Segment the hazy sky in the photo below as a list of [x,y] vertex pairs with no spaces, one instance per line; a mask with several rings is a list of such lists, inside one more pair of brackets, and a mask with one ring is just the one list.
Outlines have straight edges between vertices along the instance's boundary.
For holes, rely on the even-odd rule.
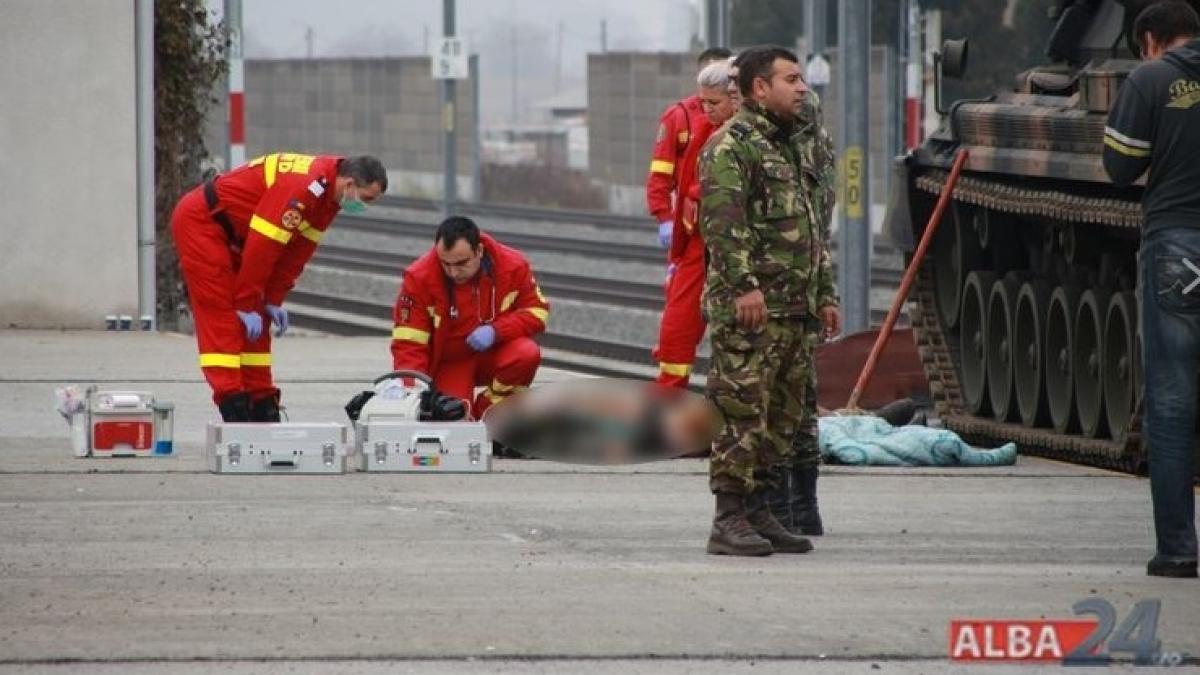
[[[559,27],[562,23],[561,90],[579,89],[585,85],[586,53],[600,51],[601,20],[607,20],[607,42],[609,50],[684,51],[697,27],[698,0],[456,0],[457,34],[465,37],[471,51],[480,55],[482,110],[485,125],[509,122],[512,115],[512,75],[516,56],[518,121],[527,120],[527,106],[555,94]],[[312,32],[313,56],[389,56],[423,54],[426,32],[432,38],[441,34],[442,0],[358,0],[338,2],[327,0],[243,0],[244,53],[247,58],[294,58],[307,56],[309,28]],[[209,0],[219,9],[222,0]]]

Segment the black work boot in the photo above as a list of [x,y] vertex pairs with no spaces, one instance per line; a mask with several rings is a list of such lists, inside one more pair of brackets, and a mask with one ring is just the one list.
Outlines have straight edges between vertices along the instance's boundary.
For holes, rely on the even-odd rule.
[[1152,576],[1179,578],[1197,578],[1197,559],[1175,558],[1158,554],[1147,563],[1147,575]]
[[810,536],[823,536],[823,526],[818,506],[817,495],[817,481],[819,473],[819,465],[793,467],[791,471],[791,531]]
[[282,394],[277,387],[273,392],[262,398],[253,401],[250,406],[250,421],[255,422],[267,422],[276,423],[281,421],[279,402]]
[[707,553],[742,556],[763,556],[771,554],[775,551],[770,542],[757,534],[748,520],[743,496],[730,493],[716,493],[716,511],[710,536],[706,547]]
[[774,516],[768,502],[768,492],[764,489],[746,498],[747,508],[747,520],[757,533],[768,541],[776,552],[783,553],[807,553],[813,549],[813,545],[808,539],[796,535],[788,531]]
[[250,413],[250,396],[248,392],[239,392],[237,393],[228,395],[219,402],[218,406],[223,422],[248,422],[251,420]]

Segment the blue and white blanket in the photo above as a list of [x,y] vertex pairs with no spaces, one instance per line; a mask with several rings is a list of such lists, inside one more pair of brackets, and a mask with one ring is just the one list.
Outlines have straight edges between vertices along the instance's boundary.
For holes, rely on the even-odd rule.
[[990,466],[1015,464],[1017,454],[1016,444],[1011,442],[994,449],[980,449],[971,447],[952,431],[913,425],[894,427],[881,418],[873,416],[826,416],[819,418],[819,442],[823,458],[832,463],[859,465],[906,466]]

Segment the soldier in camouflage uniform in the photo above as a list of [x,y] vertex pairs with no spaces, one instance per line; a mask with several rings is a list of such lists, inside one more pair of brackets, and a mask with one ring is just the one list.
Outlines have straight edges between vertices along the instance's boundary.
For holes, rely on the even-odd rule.
[[[825,237],[830,198],[827,161],[817,126],[799,120],[807,90],[795,55],[780,47],[760,47],[745,51],[738,60],[743,107],[730,123],[711,138],[699,162],[702,193],[700,224],[710,261],[704,303],[711,330],[712,367],[708,377],[708,394],[723,416],[722,430],[714,444],[710,467],[710,488],[716,496],[716,514],[707,548],[710,553],[751,555],[812,550],[811,542],[788,531],[772,513],[768,503],[772,492],[787,497],[794,458],[793,446],[815,451],[815,398],[810,390],[816,333],[822,324],[830,335],[841,328],[831,264]],[[795,440],[806,432],[812,442]],[[815,468],[812,456],[802,461]]]

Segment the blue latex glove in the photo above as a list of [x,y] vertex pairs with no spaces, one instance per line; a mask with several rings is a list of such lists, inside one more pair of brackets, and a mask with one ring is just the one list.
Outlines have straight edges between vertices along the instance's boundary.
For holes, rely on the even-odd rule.
[[671,245],[674,223],[670,221],[660,223],[658,230],[658,237],[660,245],[665,249],[670,248]]
[[478,352],[485,351],[493,346],[496,338],[496,332],[493,326],[489,324],[485,324],[476,328],[466,339],[468,345],[474,350]]
[[262,321],[262,316],[256,312],[245,312],[238,310],[237,314],[245,328],[246,338],[251,341],[257,340],[260,336],[263,328]]
[[289,326],[289,319],[287,310],[277,305],[268,304],[265,309],[271,320],[277,327],[276,337],[280,337],[285,333]]

